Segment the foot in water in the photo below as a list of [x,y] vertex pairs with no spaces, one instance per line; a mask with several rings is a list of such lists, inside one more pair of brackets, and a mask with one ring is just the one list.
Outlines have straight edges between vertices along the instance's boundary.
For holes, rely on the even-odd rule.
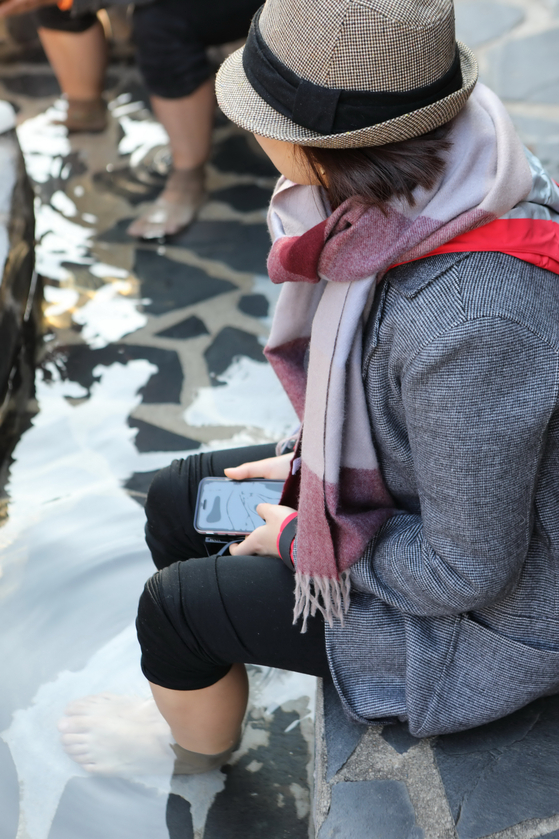
[[175,757],[171,747],[172,737],[169,727],[159,712],[153,700],[130,696],[120,696],[108,693],[103,693],[71,702],[66,709],[66,715],[58,724],[64,749],[71,758],[90,773],[128,776],[142,774],[171,774]]
[[233,749],[216,755],[206,755],[190,752],[174,743],[169,726],[161,715],[152,699],[143,699],[133,696],[121,696],[109,693],[103,693],[71,702],[66,709],[66,715],[58,724],[64,751],[85,770],[93,774],[122,776],[127,777],[142,775],[200,774],[223,766],[231,756]]
[[163,191],[156,202],[152,205],[129,226],[127,231],[130,236],[146,239],[162,239],[178,232],[193,222],[206,197],[205,186],[205,166],[201,165],[192,169],[175,169],[171,171]]

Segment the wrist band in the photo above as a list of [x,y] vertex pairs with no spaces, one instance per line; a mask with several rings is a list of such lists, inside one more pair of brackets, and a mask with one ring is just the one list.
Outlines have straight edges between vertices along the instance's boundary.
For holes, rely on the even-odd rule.
[[294,512],[285,518],[281,526],[277,542],[277,549],[281,559],[290,570],[294,571],[294,564],[292,552],[293,545],[297,532],[297,519],[298,513]]

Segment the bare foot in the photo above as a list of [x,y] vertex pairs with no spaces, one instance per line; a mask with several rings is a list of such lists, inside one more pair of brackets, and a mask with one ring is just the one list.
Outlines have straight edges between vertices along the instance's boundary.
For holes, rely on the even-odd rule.
[[206,197],[205,188],[205,169],[202,165],[193,169],[184,170],[176,169],[172,171],[167,180],[164,190],[154,204],[129,226],[127,231],[130,236],[146,239],[161,239],[174,234],[191,224]]
[[122,776],[172,774],[176,756],[171,746],[173,739],[168,725],[159,712],[153,700],[130,696],[120,696],[109,693],[103,693],[71,702],[66,709],[66,716],[59,721],[58,725],[64,750],[76,762],[90,773]]

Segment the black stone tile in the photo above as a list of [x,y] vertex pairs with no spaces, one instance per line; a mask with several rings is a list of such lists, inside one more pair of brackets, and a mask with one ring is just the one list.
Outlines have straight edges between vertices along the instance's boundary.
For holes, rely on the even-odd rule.
[[137,451],[144,453],[146,452],[165,451],[175,452],[178,451],[193,450],[199,448],[200,443],[187,437],[170,432],[169,431],[136,418],[128,418],[128,426],[139,429],[134,441]]
[[117,74],[111,72],[107,72],[105,76],[105,90],[113,90],[113,88],[116,88],[120,81],[120,76]]
[[493,755],[489,752],[475,752],[471,754],[461,754],[460,759],[460,768],[458,773],[454,762],[437,757],[437,764],[441,773],[446,795],[455,824],[459,821],[462,807],[464,802],[475,788],[479,780],[493,763]]
[[559,697],[551,697],[540,700],[504,719],[468,732],[438,738],[433,747],[437,763],[455,820],[458,839],[479,839],[530,819],[550,817],[559,813]]
[[404,754],[421,741],[412,736],[409,731],[408,725],[403,723],[396,723],[396,724],[385,726],[381,733],[382,738],[399,754]]
[[97,188],[106,191],[124,198],[133,205],[148,201],[153,201],[159,194],[163,185],[163,180],[159,183],[146,183],[138,179],[130,168],[125,167],[107,171],[96,172],[92,179]]
[[235,135],[214,147],[211,162],[220,170],[226,172],[233,172],[241,174],[250,174],[262,177],[279,177],[278,171],[264,154],[251,146],[248,137]]
[[142,102],[147,109],[151,110],[150,98],[146,87],[139,81],[129,78],[120,82],[113,94],[116,97],[126,93],[130,94],[131,97],[130,102]]
[[[304,789],[308,789],[307,764],[309,758],[307,745],[297,724],[290,732],[285,730],[298,719],[298,714],[276,710],[272,722],[266,727],[269,734],[269,746],[265,749],[252,749],[232,766],[222,768],[227,775],[226,788],[217,795],[214,803],[209,812],[203,839],[302,839],[308,839],[308,818],[298,818],[291,785],[295,784]],[[246,768],[256,760],[264,765],[256,771],[252,771]],[[258,723],[253,721],[252,726],[257,727]]]
[[132,476],[123,485],[125,489],[129,491],[132,498],[138,502],[141,506],[145,505],[146,496],[153,479],[159,470],[154,470],[149,472],[133,473]]
[[12,39],[20,45],[33,43],[38,40],[37,25],[36,15],[27,13],[18,15],[11,16],[5,19],[5,25],[8,32]]
[[211,195],[212,200],[221,201],[242,212],[248,212],[256,210],[266,209],[271,198],[272,190],[259,187],[255,185],[247,184],[243,185],[238,185],[214,192]]
[[511,6],[507,6],[500,2],[490,2],[486,0],[483,4],[473,3],[458,3],[456,9],[456,23],[457,37],[473,48],[501,36],[513,28],[525,18],[521,9]]
[[3,57],[3,63],[10,64],[14,64],[20,62],[27,64],[45,65],[48,61],[46,55],[42,46],[38,40],[34,42],[29,42],[23,45],[20,45],[20,49]]
[[60,159],[60,174],[56,177],[52,177],[43,183],[34,183],[34,189],[44,203],[49,203],[53,194],[60,190],[64,192],[68,189],[68,181],[72,178],[77,177],[87,172],[87,167],[81,157],[79,152],[71,152]]
[[0,312],[0,334],[2,338],[2,352],[0,356],[0,405],[8,396],[10,386],[17,364],[17,358],[19,354],[24,328],[20,313],[25,303],[25,298],[28,292],[30,281],[30,275],[27,271],[21,276],[12,271],[8,277],[8,283],[4,283],[2,290],[2,299],[6,302]]
[[19,802],[20,792],[17,774],[10,750],[6,743],[0,739],[0,839],[12,839],[16,836],[19,818]]
[[54,74],[34,73],[23,73],[16,76],[3,76],[2,81],[6,89],[11,93],[37,98],[55,96],[61,93],[60,87]]
[[264,295],[258,294],[253,294],[251,295],[245,295],[241,297],[238,304],[238,308],[244,313],[254,317],[265,317],[268,315],[269,307],[269,301]]
[[266,261],[271,243],[265,224],[242,224],[238,222],[208,221],[199,221],[180,233],[167,239],[168,243],[190,249],[203,258],[221,261],[236,270],[254,273],[266,274]]
[[142,296],[152,302],[144,304],[144,310],[152,314],[162,314],[178,308],[189,306],[235,289],[235,285],[228,281],[209,276],[198,268],[177,262],[148,249],[137,248],[133,272],[142,282]]
[[508,40],[492,49],[489,54],[489,70],[488,81],[500,97],[514,101],[526,101],[536,103],[559,104],[559,64],[557,60],[557,47],[559,32],[558,28],[550,28],[545,31],[523,38],[515,38]]
[[185,340],[205,334],[209,334],[208,330],[203,321],[194,315],[168,328],[155,334],[161,337],[165,337],[174,339]]
[[126,231],[128,227],[135,218],[131,216],[119,220],[113,227],[109,228],[101,233],[96,238],[100,241],[109,243],[122,244],[137,241],[134,237],[129,236]]
[[228,125],[230,125],[230,121],[228,119],[223,113],[219,107],[217,107],[215,113],[214,123],[216,127],[222,127]]
[[183,381],[182,365],[175,351],[149,347],[126,347],[124,351],[133,359],[145,359],[157,366],[158,372],[151,377],[146,384],[139,392],[142,396],[142,403],[147,404],[169,403],[180,404],[180,398]]
[[345,764],[357,746],[366,728],[350,720],[345,713],[335,688],[331,681],[323,681],[324,709],[324,728],[327,756],[327,763],[326,780],[330,781],[334,776]]
[[169,834],[169,839],[194,839],[194,835],[192,823],[190,803],[180,796],[174,794],[170,794],[167,801],[166,821]]
[[[213,380],[226,371],[236,357],[245,356],[257,361],[266,362],[263,353],[263,348],[256,336],[233,327],[225,327],[218,334],[212,343],[206,350],[204,354],[210,376]],[[220,384],[216,380],[215,384]]]
[[[114,778],[72,778],[66,786],[50,831],[48,839],[129,839],[144,837],[151,839],[170,839],[165,820],[165,800],[157,790],[122,779]],[[185,830],[184,839],[190,834]]]
[[436,741],[436,752],[452,755],[461,755],[491,751],[495,749],[505,749],[526,736],[531,730],[541,714],[536,702],[515,713],[487,725],[450,735],[441,736]]
[[318,839],[377,839],[424,839],[424,831],[415,824],[415,815],[405,783],[392,780],[344,782],[333,785],[332,801],[329,813],[318,834]]
[[[62,184],[71,178],[79,176],[87,172],[88,168],[81,156],[80,152],[74,151],[63,157],[62,162],[61,170],[66,172],[65,178],[59,182]],[[56,188],[65,189],[62,185]]]
[[96,380],[93,371],[97,365],[109,366],[114,363],[126,364],[133,360],[144,359],[156,365],[158,369],[139,392],[142,396],[142,403],[147,404],[170,403],[179,404],[183,380],[182,366],[175,351],[149,347],[113,344],[101,349],[92,349],[83,345],[75,345],[64,348],[65,357],[59,361],[62,376],[76,382],[89,391]]

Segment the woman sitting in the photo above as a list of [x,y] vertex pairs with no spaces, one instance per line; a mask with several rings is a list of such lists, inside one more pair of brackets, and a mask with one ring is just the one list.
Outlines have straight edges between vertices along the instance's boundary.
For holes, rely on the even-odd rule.
[[[405,719],[416,737],[459,731],[499,718],[543,695],[559,691],[559,189],[522,145],[500,100],[480,83],[473,53],[455,40],[452,0],[361,0],[268,0],[253,21],[246,47],[226,60],[217,79],[218,102],[229,117],[254,134],[282,174],[271,203],[269,220],[273,243],[268,265],[271,280],[283,286],[266,352],[303,423],[294,452],[277,455],[270,446],[200,454],[174,463],[155,478],[147,502],[147,539],[158,569],[142,595],[137,622],[144,670],[156,702],[193,772],[223,763],[238,741],[247,699],[246,662],[332,677],[348,714],[367,724]],[[265,523],[224,556],[205,556],[204,537],[193,528],[193,510],[201,477],[224,474],[236,479],[258,476],[286,479],[282,503],[257,508]]]

